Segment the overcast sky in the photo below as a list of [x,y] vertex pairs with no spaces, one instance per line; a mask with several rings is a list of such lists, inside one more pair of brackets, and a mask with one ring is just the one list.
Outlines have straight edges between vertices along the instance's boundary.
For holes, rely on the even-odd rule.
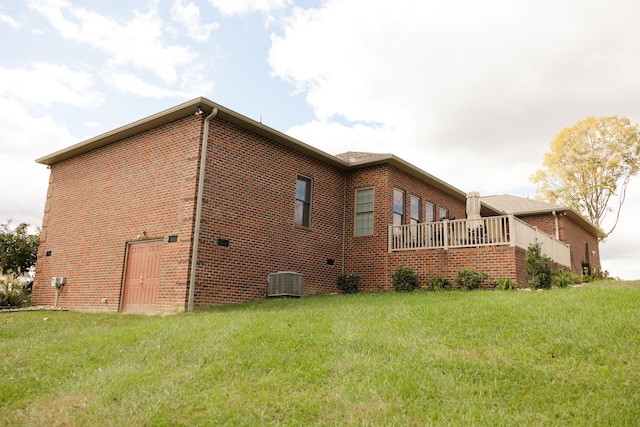
[[[528,178],[539,168],[554,134],[588,116],[621,115],[640,123],[640,2],[629,0],[479,1],[379,0],[129,0],[125,2],[90,2],[74,0],[0,0],[0,219],[41,225],[49,172],[34,159],[201,95],[332,154],[351,150],[393,153],[464,191],[479,191],[483,196],[507,193],[533,198],[534,187]],[[640,279],[640,176],[631,181],[619,228],[600,248],[603,268],[624,279]]]

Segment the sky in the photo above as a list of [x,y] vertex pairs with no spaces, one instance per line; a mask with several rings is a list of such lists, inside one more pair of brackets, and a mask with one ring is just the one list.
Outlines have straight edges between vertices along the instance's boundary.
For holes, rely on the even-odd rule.
[[[535,188],[529,178],[538,169],[554,135],[588,116],[624,116],[640,124],[640,2],[629,0],[522,0],[517,2],[505,0],[394,0],[129,0],[125,2],[93,2],[74,0],[0,0],[0,222],[28,223],[35,228],[41,225],[49,174],[35,159],[199,96],[203,96],[331,154],[353,151],[392,153],[464,191],[479,191],[482,196],[508,194],[534,198]],[[601,266],[615,277],[640,280],[640,177],[632,178],[617,229],[600,247]]]

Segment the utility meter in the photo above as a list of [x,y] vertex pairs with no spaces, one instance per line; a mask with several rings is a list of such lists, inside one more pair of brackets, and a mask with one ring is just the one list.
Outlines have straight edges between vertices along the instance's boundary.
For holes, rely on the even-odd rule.
[[53,277],[51,281],[51,286],[56,288],[59,289],[66,283],[66,278],[62,277]]

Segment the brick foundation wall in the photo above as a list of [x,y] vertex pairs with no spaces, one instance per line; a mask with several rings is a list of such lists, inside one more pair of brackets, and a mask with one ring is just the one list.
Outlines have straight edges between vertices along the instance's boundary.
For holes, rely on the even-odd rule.
[[508,278],[514,280],[522,287],[526,286],[525,263],[525,250],[514,246],[490,246],[492,247],[437,249],[429,249],[410,251],[402,251],[394,252],[389,255],[389,271],[390,277],[399,266],[411,267],[416,271],[422,283],[435,276],[447,278],[453,281],[457,272],[464,268],[485,272],[488,276],[487,282],[483,283],[485,287],[498,278]]
[[[52,165],[43,221],[32,301],[38,305],[54,305],[55,290],[50,284],[51,278],[57,276],[67,277],[67,284],[60,290],[58,307],[84,311],[119,311],[125,256],[128,242],[136,241],[144,230],[148,239],[160,239],[164,240],[158,307],[159,311],[182,311],[185,307],[189,265],[189,258],[195,203],[195,187],[203,118],[190,116],[180,120]],[[177,243],[167,243],[168,235],[178,235]]]
[[[345,172],[217,118],[210,123],[209,145],[194,307],[239,302],[266,297],[268,274],[280,271],[294,271],[304,275],[304,291],[306,295],[337,292],[336,278],[342,271],[343,204]],[[309,228],[297,227],[294,222],[296,179],[298,174],[312,179],[311,224]],[[220,240],[228,242],[228,246],[219,246]]]

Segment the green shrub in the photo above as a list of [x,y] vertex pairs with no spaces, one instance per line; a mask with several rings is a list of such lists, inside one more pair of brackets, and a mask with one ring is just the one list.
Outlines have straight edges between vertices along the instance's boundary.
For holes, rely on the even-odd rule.
[[506,290],[516,290],[518,287],[518,283],[513,280],[509,278],[498,278],[494,283],[494,289],[499,291]]
[[435,276],[427,281],[423,286],[423,290],[424,289],[428,291],[449,290],[453,287],[450,280],[439,276]]
[[470,269],[465,268],[460,270],[456,273],[455,280],[456,289],[467,290],[471,290],[478,289],[481,283],[489,277],[486,273]]
[[590,276],[592,280],[610,280],[612,279],[609,274],[608,270],[603,271],[599,266],[598,268],[596,268],[594,272],[592,272],[591,276]]
[[[582,270],[583,276],[585,276],[590,277],[591,275],[592,270],[591,269],[590,263],[588,262],[583,261],[581,265],[582,265]],[[587,282],[589,281],[591,280],[587,280]]]
[[417,289],[420,287],[418,275],[412,268],[400,265],[392,275],[392,280],[395,291],[412,291]]
[[526,273],[529,278],[529,286],[533,289],[550,289],[552,285],[552,271],[549,262],[549,258],[543,255],[541,251],[541,243],[530,244],[525,256],[526,264]]
[[552,285],[561,288],[565,288],[573,284],[580,283],[582,282],[582,278],[575,273],[571,271],[561,269],[552,273]]
[[340,291],[344,294],[353,294],[359,292],[360,281],[360,277],[357,275],[349,273],[343,273],[337,277],[337,286]]
[[24,284],[21,282],[16,274],[10,273],[12,274],[0,275],[0,306],[20,307],[29,305],[30,301],[31,283]]

